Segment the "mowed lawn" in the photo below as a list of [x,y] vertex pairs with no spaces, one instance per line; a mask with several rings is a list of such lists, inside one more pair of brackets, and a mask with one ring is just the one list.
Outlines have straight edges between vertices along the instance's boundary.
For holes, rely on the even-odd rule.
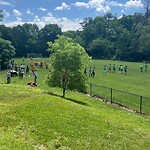
[[[125,62],[118,61],[104,60],[93,60],[88,64],[87,69],[87,75],[88,73],[89,67],[95,67],[95,72],[96,74],[94,78],[88,77],[86,81],[93,84],[92,92],[93,94],[106,99],[110,100],[110,89],[100,87],[94,85],[100,85],[106,87],[123,91],[128,92],[139,95],[139,96],[128,94],[123,93],[113,90],[112,99],[113,97],[113,102],[115,102],[123,105],[127,107],[135,110],[139,112],[141,108],[142,113],[150,114],[150,91],[149,93],[150,85],[150,78],[149,80],[150,72],[150,67],[148,63],[148,68],[147,72],[143,66],[143,72],[140,71],[140,66],[145,64],[146,63]],[[46,90],[50,88],[45,84],[46,75],[48,74],[48,70],[45,69],[45,66],[42,68],[38,67],[36,67],[38,75],[37,83],[39,88]],[[16,84],[27,85],[28,82],[34,80],[34,78],[30,70],[30,76],[27,76],[22,79],[16,78],[12,78],[11,84]],[[106,69],[108,72],[108,66],[109,64],[113,65],[114,63],[116,66],[116,73],[112,73],[106,72],[108,73],[104,74],[104,65],[106,65]],[[128,69],[127,70],[127,75],[122,74],[118,73],[118,66],[120,65],[127,65]],[[25,58],[23,63],[23,59],[15,59],[15,61],[18,65],[24,63],[29,65],[31,59]],[[0,72],[0,82],[5,83],[6,83],[6,70]],[[44,63],[45,61],[49,61],[49,58],[34,58],[34,61],[41,61],[41,59]],[[143,96],[142,103],[142,107],[140,107],[141,99],[140,95],[141,96]],[[87,92],[90,92],[88,87]],[[144,98],[144,97],[148,97],[149,98]]]
[[[89,78],[89,82],[94,84],[101,85],[107,87],[124,91],[133,93],[139,95],[147,97],[150,97],[150,64],[148,64],[148,69],[146,72],[144,66],[143,68],[143,72],[140,71],[140,67],[143,63],[143,66],[145,63],[126,62],[117,61],[105,60],[92,60],[89,65],[87,69],[89,69],[89,67],[95,67],[95,71],[96,75],[95,78]],[[116,64],[116,73],[111,73],[107,72],[106,74],[103,74],[104,71],[103,70],[105,64],[108,71],[108,66],[110,63],[112,67],[113,64]],[[118,73],[118,67],[119,65],[123,65],[123,66],[127,65],[128,69],[127,70],[127,75],[122,74]]]
[[31,87],[25,84],[21,85],[17,84],[0,84],[0,150],[53,150],[57,149],[64,150],[112,150],[122,149],[143,150],[150,150],[150,118],[148,117],[129,112],[97,100],[80,93],[67,91],[66,95],[66,99],[62,98],[62,90],[55,88],[42,89],[40,87]]
[[[98,85],[100,85],[111,88],[125,91],[133,93],[139,95],[147,97],[150,97],[150,91],[149,93],[150,85],[150,78],[149,80],[150,74],[150,64],[148,64],[148,69],[145,73],[143,66],[143,72],[140,72],[140,67],[143,63],[144,66],[144,63],[126,62],[117,61],[105,60],[93,60],[88,64],[87,68],[87,72],[88,74],[89,67],[95,67],[95,74],[96,72],[95,78],[88,78],[87,82],[92,83]],[[37,67],[36,67],[38,75],[38,79],[37,81],[39,86],[43,86],[44,89],[43,81],[45,78],[48,72],[49,71],[45,69],[45,65],[43,68]],[[16,81],[19,85],[20,83],[24,85],[27,81],[32,80],[33,80],[33,77],[31,72],[30,70],[30,74],[31,76],[26,77],[22,80],[16,78],[12,78],[12,84],[16,83]],[[108,66],[110,63],[111,65],[116,64],[116,73],[109,73],[103,74],[104,71],[103,70],[105,64],[108,71]],[[122,64],[123,66],[126,65],[127,65],[128,69],[127,70],[127,75],[122,74],[118,73],[118,66]],[[15,59],[15,63],[16,61],[18,65],[24,63],[30,65],[30,59],[26,58],[25,57],[24,61],[21,59]],[[0,81],[4,83],[6,82],[6,70],[4,71],[0,71]],[[49,58],[34,58],[34,61],[38,61],[42,60],[43,62],[48,61],[49,61]]]
[[[44,68],[37,67],[38,77],[37,81],[38,87],[31,87],[26,84],[30,81],[33,81],[33,75],[27,76],[20,80],[18,77],[12,78],[10,86],[6,84],[6,71],[0,71],[0,146],[0,150],[52,150],[56,149],[71,150],[97,150],[101,149],[108,150],[108,149],[115,150],[117,149],[150,150],[150,119],[149,117],[129,112],[87,96],[83,94],[76,92],[67,91],[65,99],[61,97],[62,93],[62,89],[48,87],[44,82],[48,71]],[[141,63],[118,62],[99,60],[93,60],[89,66],[96,68],[96,74],[95,78],[89,78],[89,82],[100,85],[127,91],[145,96],[149,96],[149,80],[148,78],[150,71],[141,73],[139,67]],[[122,74],[116,73],[115,74],[111,73],[103,74],[103,65],[108,65],[109,63],[118,65],[120,64],[128,66],[128,71],[126,76]],[[15,60],[19,64],[23,63],[21,58]],[[29,64],[30,60],[25,58],[24,63]],[[47,61],[49,59],[44,57],[43,61]],[[42,59],[34,59],[38,61]]]

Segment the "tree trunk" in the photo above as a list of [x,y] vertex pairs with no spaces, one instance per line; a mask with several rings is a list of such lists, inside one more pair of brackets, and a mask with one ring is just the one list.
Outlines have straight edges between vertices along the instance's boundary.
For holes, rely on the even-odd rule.
[[65,99],[65,93],[66,89],[67,81],[64,80],[63,83],[63,96]]

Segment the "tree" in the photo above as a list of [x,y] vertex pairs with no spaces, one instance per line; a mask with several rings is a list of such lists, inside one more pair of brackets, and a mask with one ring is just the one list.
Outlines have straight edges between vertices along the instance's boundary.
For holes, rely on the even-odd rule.
[[67,88],[71,90],[77,90],[81,92],[85,91],[85,79],[86,79],[82,72],[83,67],[86,65],[90,58],[89,57],[85,51],[83,47],[82,47],[77,43],[74,42],[73,39],[69,38],[65,36],[59,36],[57,40],[56,39],[54,43],[50,42],[48,42],[49,49],[52,53],[50,57],[50,72],[48,76],[47,81],[48,85],[55,87],[62,87],[63,91],[63,97],[65,97],[65,92]]
[[147,21],[149,17],[150,15],[150,11],[149,13],[150,7],[150,0],[142,0],[145,8],[146,10],[145,14]]
[[47,25],[39,31],[39,52],[43,54],[44,57],[49,56],[49,53],[47,51],[48,47],[47,42],[51,41],[52,42],[56,41],[54,40],[57,39],[57,36],[62,34],[61,29],[57,24],[50,24],[48,25]]
[[15,48],[12,46],[10,41],[6,40],[0,38],[0,62],[2,69],[6,68],[7,63],[15,54]]
[[38,29],[37,25],[33,24],[28,24],[26,23],[21,26],[19,25],[17,26],[12,28],[12,32],[13,36],[12,42],[14,46],[16,49],[16,54],[17,54],[16,56],[18,57],[27,56],[28,53],[39,53],[37,52],[38,50],[38,33],[39,29]]
[[2,11],[3,10],[0,10],[0,20],[1,22],[3,18]]
[[93,58],[100,59],[105,59],[103,58],[107,59],[105,58],[109,59],[112,58],[115,53],[114,51],[114,47],[112,43],[106,39],[99,38],[94,40],[93,40],[90,46],[89,50],[89,54],[93,56]]

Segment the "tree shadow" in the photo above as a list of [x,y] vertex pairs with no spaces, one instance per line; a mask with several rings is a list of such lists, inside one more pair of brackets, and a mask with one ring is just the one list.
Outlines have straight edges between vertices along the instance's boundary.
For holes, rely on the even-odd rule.
[[86,103],[79,101],[76,100],[71,98],[67,98],[57,94],[50,92],[46,92],[46,94],[58,97],[62,98],[66,100],[68,100],[75,103],[82,105],[88,106]]

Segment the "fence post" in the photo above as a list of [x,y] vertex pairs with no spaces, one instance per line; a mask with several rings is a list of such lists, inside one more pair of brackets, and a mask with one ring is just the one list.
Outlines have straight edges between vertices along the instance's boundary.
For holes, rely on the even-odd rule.
[[140,113],[142,113],[142,96],[140,96]]
[[112,98],[112,87],[111,90],[111,105],[113,103]]
[[92,83],[90,83],[90,94],[92,97]]

